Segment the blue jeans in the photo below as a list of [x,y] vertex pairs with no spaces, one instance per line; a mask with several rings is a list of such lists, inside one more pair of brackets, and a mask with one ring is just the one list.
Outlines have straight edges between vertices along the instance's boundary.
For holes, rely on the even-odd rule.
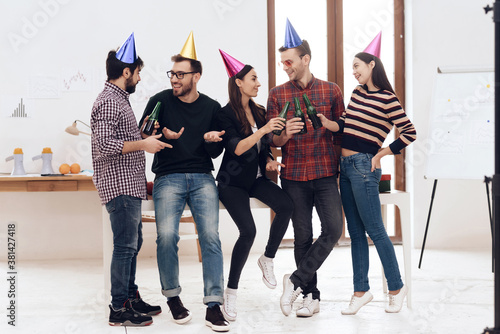
[[138,288],[135,282],[137,255],[143,242],[142,235],[141,208],[142,199],[126,195],[121,195],[108,202],[105,206],[110,216],[111,227],[113,234],[113,252],[110,270],[111,276],[111,290],[112,304],[113,308],[117,309],[121,308],[127,299],[136,297],[136,293]]
[[286,233],[293,210],[293,203],[287,194],[277,185],[273,182],[260,177],[256,179],[253,185],[249,191],[240,187],[219,185],[219,194],[220,200],[224,205],[233,220],[237,226],[239,231],[239,236],[234,246],[232,253],[228,282],[227,286],[233,289],[237,289],[241,274],[256,236],[256,226],[251,212],[250,203],[250,197],[257,198],[271,208],[276,214],[271,225],[267,245],[264,253],[265,257],[274,258],[285,233]]
[[[338,190],[336,177],[332,176],[309,181],[292,181],[281,178],[281,185],[293,201],[294,209],[292,216],[292,222],[294,230],[294,252],[297,269],[290,278],[294,285],[301,286],[304,296],[311,292],[313,299],[320,299],[320,292],[317,287],[317,277],[316,272],[326,259],[342,234],[343,225],[340,196]],[[315,207],[321,222],[321,234],[313,244],[312,214],[313,206]]]
[[351,250],[352,258],[354,291],[366,291],[370,289],[368,280],[369,260],[369,253],[366,232],[374,243],[381,261],[390,291],[399,290],[403,286],[393,245],[383,224],[379,194],[379,183],[382,171],[378,169],[371,173],[371,161],[373,154],[359,153],[345,157],[341,157],[340,167],[341,167],[340,185],[342,202],[347,221],[347,225],[351,240]]
[[163,296],[174,297],[180,294],[178,253],[179,229],[180,219],[187,203],[190,209],[197,227],[199,241],[201,250],[204,286],[204,297],[203,302],[207,304],[211,302],[223,303],[223,259],[218,231],[219,223],[219,198],[214,178],[211,174],[199,173],[175,173],[162,176],[155,180],[153,195],[155,206],[157,233],[157,259]]

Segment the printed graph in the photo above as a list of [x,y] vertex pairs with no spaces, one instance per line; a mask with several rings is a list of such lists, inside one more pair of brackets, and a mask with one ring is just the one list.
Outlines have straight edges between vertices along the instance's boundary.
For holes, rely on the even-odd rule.
[[23,99],[22,97],[17,107],[15,108],[10,117],[17,118],[27,118],[28,116],[26,112],[26,107],[24,103],[23,104]]
[[89,91],[91,87],[92,78],[91,71],[92,70],[86,69],[64,68],[62,71],[62,88],[63,92],[82,91]]

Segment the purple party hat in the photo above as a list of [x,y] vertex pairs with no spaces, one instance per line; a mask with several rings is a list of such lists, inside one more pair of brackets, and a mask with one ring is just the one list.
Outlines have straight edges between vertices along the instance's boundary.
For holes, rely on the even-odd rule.
[[379,58],[380,58],[381,46],[381,35],[382,31],[380,31],[376,36],[365,49],[364,52],[371,54]]
[[219,50],[221,55],[223,59],[225,67],[229,77],[230,78],[232,77],[242,70],[242,69],[245,65],[236,59],[220,49]]
[[132,33],[119,49],[116,54],[116,58],[121,61],[128,64],[132,64],[137,60],[137,56],[136,52],[135,45],[134,33]]
[[287,17],[285,32],[285,40],[284,47],[287,48],[294,48],[301,45],[302,44],[302,40],[298,35],[288,18]]

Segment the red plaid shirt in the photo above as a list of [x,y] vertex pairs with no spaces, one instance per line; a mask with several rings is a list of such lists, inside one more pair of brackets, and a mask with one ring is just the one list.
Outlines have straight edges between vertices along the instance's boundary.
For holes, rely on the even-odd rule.
[[123,155],[122,150],[125,141],[137,141],[142,139],[135,116],[129,102],[129,93],[106,81],[104,90],[99,95],[93,105],[91,116],[92,144],[92,155],[94,172],[93,181],[98,191],[102,205],[120,195],[127,195],[139,198],[146,199],[145,155],[144,151],[134,151]]
[[[308,133],[302,135],[296,134],[282,147],[283,163],[286,167],[281,170],[281,177],[288,180],[297,181],[307,181],[337,175],[338,157],[335,151],[334,145],[340,147],[341,141],[341,135],[335,134],[323,127],[314,131],[311,124],[306,123]],[[276,118],[286,102],[290,102],[287,119],[293,118],[295,109],[293,98],[299,97],[301,109],[307,116],[305,104],[302,95],[306,93],[316,110],[330,120],[338,120],[344,111],[343,97],[340,88],[334,83],[323,81],[313,77],[306,88],[302,89],[295,81],[289,81],[272,89],[269,94],[267,108],[267,119]],[[270,136],[274,136],[271,131]]]

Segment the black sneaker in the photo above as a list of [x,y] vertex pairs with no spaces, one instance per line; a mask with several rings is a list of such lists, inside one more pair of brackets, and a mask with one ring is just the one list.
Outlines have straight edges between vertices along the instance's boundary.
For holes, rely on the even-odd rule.
[[188,310],[183,306],[182,301],[181,301],[179,296],[176,296],[167,301],[167,303],[169,307],[174,320],[177,324],[183,324],[191,320],[192,316],[189,310]]
[[218,332],[225,332],[229,331],[230,327],[229,322],[226,321],[220,309],[220,305],[216,305],[212,307],[207,307],[206,316],[206,320],[205,322],[206,326],[211,327],[212,330]]
[[129,300],[124,303],[123,307],[118,310],[114,310],[110,304],[109,309],[110,307],[109,325],[114,326],[147,326],[153,323],[152,317],[144,314],[139,313],[133,309],[131,304]]
[[138,290],[135,297],[137,298],[131,299],[130,300],[131,304],[135,311],[148,315],[153,316],[158,314],[162,312],[161,307],[159,306],[154,306],[150,305],[142,300]]

